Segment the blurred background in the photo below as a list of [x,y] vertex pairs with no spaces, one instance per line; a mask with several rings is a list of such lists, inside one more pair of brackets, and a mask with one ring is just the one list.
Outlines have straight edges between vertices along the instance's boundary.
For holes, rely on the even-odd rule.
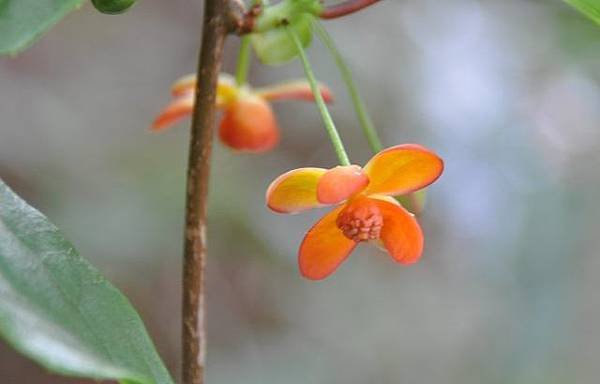
[[[430,189],[429,204],[421,221],[427,238],[423,261],[408,268],[394,264],[386,255],[370,247],[362,247],[330,278],[319,283],[301,279],[296,267],[296,251],[302,236],[322,212],[292,216],[274,215],[263,206],[267,183],[284,171],[301,166],[334,166],[335,158],[314,105],[288,102],[275,106],[283,133],[281,146],[266,155],[238,155],[215,143],[210,210],[208,286],[209,330],[208,380],[209,384],[361,384],[598,383],[600,346],[599,257],[600,235],[600,29],[560,1],[508,0],[407,0],[383,2],[351,17],[325,23],[351,65],[386,145],[415,141],[435,150],[446,160],[446,174]],[[177,77],[195,70],[201,13],[200,0],[143,1],[127,14],[111,17],[97,13],[89,3],[69,16],[29,50],[15,58],[0,58],[0,177],[59,226],[84,256],[126,293],[140,313],[173,375],[179,376],[180,295],[184,185],[188,132],[188,122],[161,134],[150,133],[147,126],[169,99],[168,87]],[[361,164],[371,156],[333,62],[318,40],[308,52],[318,75],[337,95],[332,111],[354,162]],[[0,383],[88,383],[47,374],[0,342]],[[256,86],[303,75],[298,63],[270,69],[253,62],[250,79]],[[238,38],[227,41],[225,70],[233,72]]]

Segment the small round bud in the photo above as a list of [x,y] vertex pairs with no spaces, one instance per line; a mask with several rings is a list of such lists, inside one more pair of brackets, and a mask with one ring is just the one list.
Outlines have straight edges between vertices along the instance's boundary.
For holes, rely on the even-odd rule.
[[103,13],[110,14],[119,14],[124,12],[128,10],[137,0],[92,0],[93,4],[97,10]]

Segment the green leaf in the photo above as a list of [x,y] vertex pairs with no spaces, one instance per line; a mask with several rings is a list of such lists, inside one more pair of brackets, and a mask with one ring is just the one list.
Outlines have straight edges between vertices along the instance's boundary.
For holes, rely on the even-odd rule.
[[139,316],[123,294],[101,276],[97,270],[82,258],[56,227],[41,214],[12,192],[4,182],[0,179],[0,335],[16,349],[53,372],[71,376],[118,380],[122,383],[158,384],[174,384],[156,351]]
[[594,21],[600,25],[600,0],[563,0]]
[[[256,33],[251,34],[251,41],[257,56],[264,64],[271,65],[278,65],[286,63],[292,60],[298,56],[297,50],[293,41],[284,27],[276,27],[278,28],[269,29],[264,32]],[[294,28],[304,47],[309,46],[312,40],[312,28],[311,30],[312,15],[305,13],[298,17],[289,24],[288,28]]]
[[83,0],[0,0],[0,54],[9,54],[13,55],[25,49],[41,36],[45,32],[64,17],[67,13],[80,6]]

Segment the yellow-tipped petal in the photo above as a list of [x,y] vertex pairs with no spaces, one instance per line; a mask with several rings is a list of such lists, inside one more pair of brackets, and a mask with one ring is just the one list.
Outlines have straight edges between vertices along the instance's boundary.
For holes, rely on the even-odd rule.
[[444,166],[442,159],[432,152],[423,147],[413,144],[405,144],[388,148],[376,154],[367,164],[364,168],[365,173],[369,176],[370,183],[364,192],[367,194],[400,195],[416,191],[434,182],[442,173]]
[[151,130],[156,131],[161,131],[172,126],[192,113],[194,102],[194,98],[193,94],[186,94],[188,95],[181,96],[175,99],[164,108],[154,121],[151,127]]
[[236,98],[239,91],[240,91],[233,76],[229,75],[230,74],[221,73],[218,80],[217,95],[218,104],[219,106],[219,101],[224,104],[225,104]]
[[[217,90],[217,105],[222,104],[237,96],[238,89],[235,80],[231,75],[223,73],[219,74]],[[180,78],[172,85],[171,90],[172,96],[177,97],[195,93],[196,81],[196,74],[188,74]]]
[[183,76],[176,80],[173,84],[171,88],[171,93],[173,97],[178,97],[189,93],[193,94],[195,89],[196,83],[196,74],[189,74],[184,76]]
[[[295,80],[267,87],[254,89],[254,92],[258,95],[270,101],[285,100],[293,100],[314,101],[314,96],[311,90],[310,85],[306,80]],[[333,101],[333,95],[330,89],[326,86],[322,84],[319,84],[319,90],[325,102],[329,103]]]
[[318,168],[299,168],[283,174],[272,182],[266,192],[266,202],[268,207],[272,210],[279,213],[294,213],[321,206],[318,200],[316,191],[319,178],[326,172],[326,169]]

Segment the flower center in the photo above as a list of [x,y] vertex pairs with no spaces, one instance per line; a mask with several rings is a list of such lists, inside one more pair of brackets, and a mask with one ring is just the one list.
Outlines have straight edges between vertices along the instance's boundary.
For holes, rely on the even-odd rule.
[[383,218],[377,206],[367,198],[360,198],[350,203],[344,210],[339,213],[336,222],[337,225],[346,237],[357,242],[378,239],[383,225]]

